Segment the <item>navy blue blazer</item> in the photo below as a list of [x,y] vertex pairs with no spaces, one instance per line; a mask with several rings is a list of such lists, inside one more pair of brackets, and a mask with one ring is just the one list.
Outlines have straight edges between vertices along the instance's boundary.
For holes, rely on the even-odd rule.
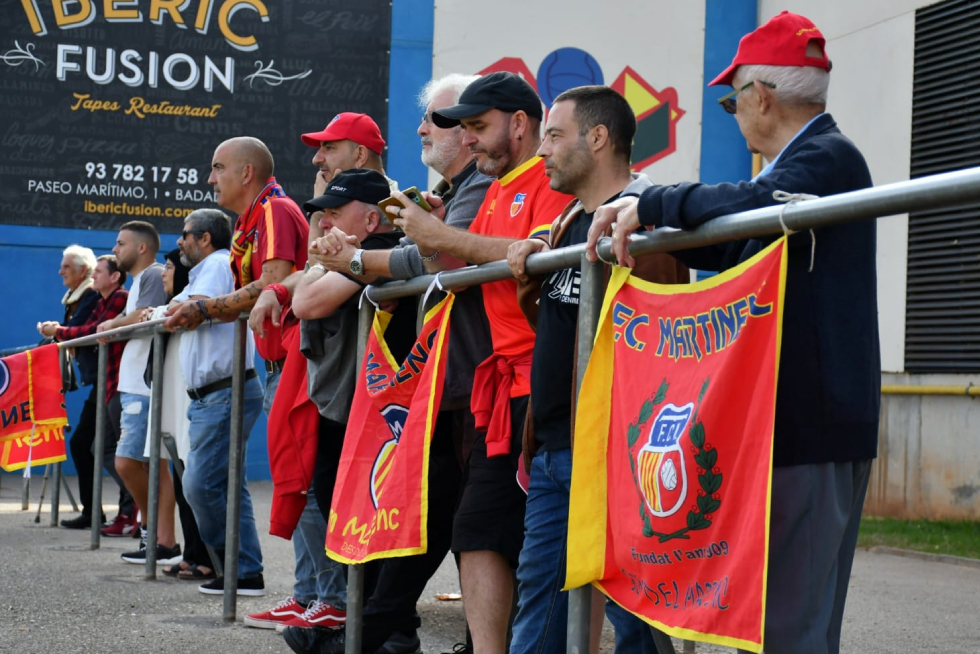
[[[874,459],[877,453],[881,374],[877,316],[876,258],[876,221],[863,221],[815,229],[816,247],[813,271],[809,273],[811,244],[809,231],[790,236],[773,455],[776,466]],[[693,183],[651,187],[642,193],[637,206],[641,224],[690,229],[722,215],[779,204],[773,197],[773,190],[826,196],[866,188],[873,184],[865,160],[854,144],[842,134],[829,113],[819,117],[785,149],[770,172],[755,182],[709,185]],[[672,253],[688,266],[704,270],[725,270],[751,257],[777,238],[772,237],[738,241]]]

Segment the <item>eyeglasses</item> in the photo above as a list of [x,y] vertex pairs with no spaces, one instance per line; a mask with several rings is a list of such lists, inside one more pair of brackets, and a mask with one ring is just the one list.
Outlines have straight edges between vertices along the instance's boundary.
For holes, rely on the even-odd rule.
[[428,112],[423,114],[421,118],[421,122],[427,125],[429,125],[433,124],[432,121],[432,116],[431,112]]
[[206,232],[197,230],[184,230],[182,233],[182,239],[185,240],[189,237],[187,236],[193,234],[196,238],[202,235]]
[[725,111],[730,114],[735,114],[737,111],[737,97],[740,93],[754,85],[756,81],[772,89],[776,88],[775,84],[770,82],[759,80],[755,80],[745,84],[739,88],[733,90],[719,99],[718,102]]

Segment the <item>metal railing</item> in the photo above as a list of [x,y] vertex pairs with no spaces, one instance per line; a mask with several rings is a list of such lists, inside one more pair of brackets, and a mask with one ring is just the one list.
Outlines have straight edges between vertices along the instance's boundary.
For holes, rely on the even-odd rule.
[[[692,231],[660,229],[631,236],[629,251],[634,255],[685,249],[734,240],[778,234],[787,229],[799,231],[853,221],[980,202],[980,167],[816,199],[721,216]],[[237,575],[237,549],[240,507],[238,484],[242,471],[242,422],[244,378],[244,325],[240,320],[236,328],[233,383],[228,506],[226,521],[225,591],[224,619],[235,620]],[[579,361],[588,361],[602,302],[601,264],[586,261],[584,245],[577,245],[528,256],[526,266],[527,274],[538,275],[582,264],[577,351]],[[568,654],[587,654],[590,640],[591,587],[572,589],[569,599]],[[346,653],[360,654],[363,617],[363,566],[349,565]],[[444,289],[462,288],[512,277],[505,261],[499,261],[441,273],[437,276]],[[102,441],[105,423],[104,389],[107,347],[99,345],[99,394],[93,492],[93,507],[101,504]],[[365,289],[369,299],[376,302],[423,294],[437,278],[432,274]],[[66,342],[63,346],[91,345],[101,338],[126,338],[156,330],[162,319]],[[374,306],[365,302],[360,314],[358,352],[363,355]],[[661,654],[675,651],[669,637],[655,630],[654,637]],[[159,420],[155,420],[151,436],[151,457],[159,457]],[[155,577],[155,548],[147,548],[147,579]],[[154,379],[162,378],[162,357],[161,348],[154,348]],[[598,254],[607,261],[611,258],[610,238],[601,240]],[[97,511],[93,511],[92,549],[99,547]],[[155,543],[155,525],[148,514],[148,543]],[[579,389],[586,366],[580,364],[575,384]],[[156,500],[155,486],[151,483],[151,506]],[[151,459],[151,474],[156,465]]]

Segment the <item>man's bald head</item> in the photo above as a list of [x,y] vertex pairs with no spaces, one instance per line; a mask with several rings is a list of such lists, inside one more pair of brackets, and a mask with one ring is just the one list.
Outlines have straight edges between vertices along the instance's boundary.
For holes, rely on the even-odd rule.
[[222,142],[216,149],[213,156],[208,183],[212,185],[217,203],[221,206],[239,214],[243,213],[266,185],[274,173],[274,164],[272,155],[266,145],[259,139],[252,137],[237,137]]
[[262,178],[262,184],[264,185],[265,180],[274,175],[274,159],[267,146],[259,139],[247,135],[226,140],[219,147],[227,146],[229,154],[233,160],[241,166],[251,165],[255,172],[256,177]]

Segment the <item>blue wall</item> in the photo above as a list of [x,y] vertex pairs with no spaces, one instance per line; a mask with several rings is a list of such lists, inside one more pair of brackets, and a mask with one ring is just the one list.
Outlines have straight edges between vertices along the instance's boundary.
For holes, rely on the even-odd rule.
[[[0,349],[35,343],[40,339],[35,327],[38,321],[63,319],[63,310],[60,301],[65,291],[58,273],[62,250],[68,245],[76,243],[93,249],[97,255],[110,252],[117,232],[0,225],[0,306],[5,306],[12,313],[0,322]],[[420,147],[416,131],[421,113],[416,100],[419,90],[431,78],[433,26],[433,4],[431,0],[407,0],[394,3],[392,17],[392,38],[389,95],[388,173],[404,187],[415,185],[425,188],[428,172],[419,159]],[[269,470],[266,439],[266,420],[263,414],[253,429],[248,446],[246,475],[250,479],[269,479]],[[67,399],[69,422],[77,418],[90,389],[85,388],[70,394]],[[162,235],[161,253],[175,247],[177,235]],[[68,474],[75,474],[75,469],[70,457],[62,469]],[[260,376],[264,376],[264,368],[259,367]]]
[[740,181],[751,176],[752,159],[733,116],[725,113],[716,101],[732,89],[727,86],[706,86],[709,82],[729,66],[736,54],[740,38],[757,27],[757,0],[706,0],[704,60],[704,78],[705,88],[703,96],[700,171],[700,181],[709,184]]

